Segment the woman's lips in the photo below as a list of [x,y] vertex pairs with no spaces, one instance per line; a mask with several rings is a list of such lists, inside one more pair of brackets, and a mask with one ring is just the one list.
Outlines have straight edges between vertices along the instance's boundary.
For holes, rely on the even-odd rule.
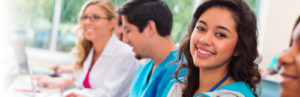
[[205,49],[196,47],[195,50],[196,48],[197,55],[198,57],[203,58],[208,58],[214,55],[216,55],[216,53]]
[[94,32],[96,30],[94,29],[88,29],[85,31],[90,32]]
[[289,74],[285,72],[281,73],[282,78],[282,82],[281,80],[279,84],[282,84],[287,83],[293,80],[297,80],[298,79],[297,75]]

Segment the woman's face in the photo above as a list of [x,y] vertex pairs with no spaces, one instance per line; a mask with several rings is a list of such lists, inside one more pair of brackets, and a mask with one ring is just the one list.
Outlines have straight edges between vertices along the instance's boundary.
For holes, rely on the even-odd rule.
[[211,69],[226,65],[228,65],[234,53],[238,38],[238,35],[235,29],[236,25],[232,12],[225,8],[219,7],[212,7],[207,10],[201,15],[196,24],[191,36],[190,47],[190,52],[193,58],[193,61],[196,66],[200,68],[207,69]]
[[283,70],[281,74],[283,78],[283,80],[279,83],[281,91],[281,97],[299,97],[300,83],[299,75],[300,65],[300,26],[298,23],[298,25],[295,30],[294,29],[292,40],[293,38],[293,45],[278,58],[278,61],[280,65],[281,65]]
[[106,37],[110,35],[111,30],[114,25],[113,26],[112,20],[109,20],[109,19],[103,8],[98,5],[93,4],[88,6],[83,13],[82,17],[81,18],[81,26],[82,24],[84,34],[86,39],[90,41],[94,41],[98,39],[103,39],[103,37]]

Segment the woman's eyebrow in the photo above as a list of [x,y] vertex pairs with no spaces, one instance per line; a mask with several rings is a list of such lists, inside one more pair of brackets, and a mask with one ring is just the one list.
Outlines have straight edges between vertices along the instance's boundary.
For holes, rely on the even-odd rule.
[[207,23],[205,21],[201,20],[199,20],[198,23],[201,23],[207,26]]
[[225,30],[230,33],[232,33],[230,30],[223,26],[217,26],[217,28]]

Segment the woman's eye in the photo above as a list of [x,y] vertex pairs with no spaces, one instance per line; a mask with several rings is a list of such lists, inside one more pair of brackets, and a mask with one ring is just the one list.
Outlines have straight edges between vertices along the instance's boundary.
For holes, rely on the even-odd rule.
[[216,33],[216,35],[217,37],[226,38],[226,35],[222,33]]
[[127,34],[132,30],[125,30],[125,34],[126,32]]
[[100,16],[94,16],[92,17],[96,20],[100,19]]
[[82,16],[81,19],[85,20],[89,18],[88,16]]
[[197,27],[195,28],[199,31],[205,31],[206,29],[202,27]]

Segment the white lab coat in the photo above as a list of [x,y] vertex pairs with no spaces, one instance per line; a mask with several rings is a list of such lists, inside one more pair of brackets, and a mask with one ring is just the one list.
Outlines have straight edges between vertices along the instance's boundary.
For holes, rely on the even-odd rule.
[[[129,93],[131,83],[132,83],[135,74],[138,68],[138,64],[136,59],[135,58],[131,48],[126,44],[118,40],[116,36],[113,34],[112,36],[105,47],[102,53],[97,60],[94,65],[90,72],[89,78],[89,82],[91,87],[91,89],[81,89],[80,92],[85,92],[82,94],[84,94],[90,97],[127,97]],[[84,63],[83,68],[83,69],[76,71],[75,74],[76,85],[81,88],[83,88],[83,82],[85,78],[92,61],[94,51],[93,47]]]

